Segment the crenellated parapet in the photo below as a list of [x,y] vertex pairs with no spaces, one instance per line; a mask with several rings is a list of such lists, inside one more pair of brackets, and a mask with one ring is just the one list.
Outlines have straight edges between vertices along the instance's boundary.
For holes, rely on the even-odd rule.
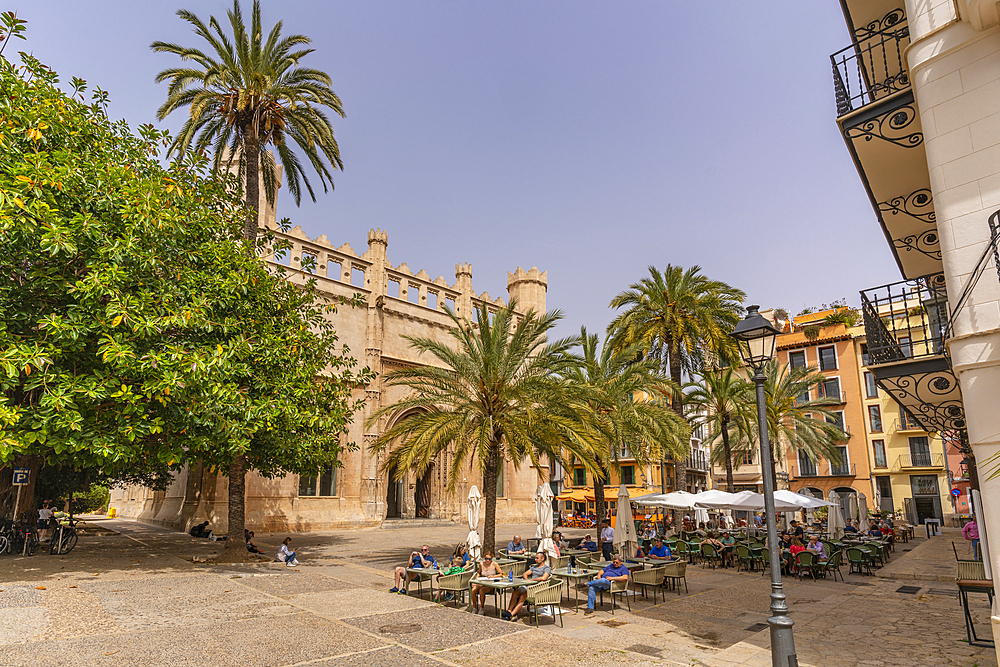
[[508,292],[511,300],[516,302],[518,310],[522,312],[533,310],[538,313],[546,312],[547,272],[540,272],[536,266],[527,271],[519,266],[514,273],[508,272]]

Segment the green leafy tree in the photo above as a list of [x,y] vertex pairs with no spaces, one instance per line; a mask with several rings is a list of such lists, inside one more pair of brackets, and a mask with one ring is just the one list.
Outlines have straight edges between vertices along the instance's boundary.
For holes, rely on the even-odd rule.
[[[242,230],[247,211],[232,193],[235,179],[211,175],[206,161],[191,155],[164,168],[158,159],[169,138],[148,125],[135,137],[124,122],[109,122],[104,113],[107,95],[98,89],[91,103],[84,102],[85,82],[74,78],[71,98],[59,91],[57,75],[28,55],[19,66],[0,58],[0,207],[0,311],[0,466],[29,462],[35,474],[42,464],[118,477],[138,467],[160,473],[199,459],[219,468],[241,456],[262,474],[312,473],[339,460],[341,434],[357,406],[350,394],[353,383],[367,381],[368,374],[352,375],[353,360],[339,342],[331,324],[334,305],[323,302],[310,280],[297,287],[243,251]],[[236,542],[242,548],[242,519]]]
[[546,335],[562,316],[557,312],[515,314],[513,302],[491,317],[484,305],[477,310],[475,325],[447,311],[453,323],[451,344],[427,338],[407,337],[410,345],[427,359],[428,365],[396,370],[386,375],[386,384],[411,389],[409,396],[376,412],[368,421],[369,426],[387,415],[413,413],[380,434],[372,450],[389,452],[381,468],[383,473],[395,468],[399,479],[407,468],[422,474],[445,450],[452,454],[447,487],[452,491],[473,464],[482,472],[485,503],[484,550],[495,550],[497,475],[504,460],[510,460],[517,469],[526,461],[537,467],[546,459],[564,461],[574,457],[596,473],[591,453],[593,426],[588,424],[582,406],[587,394],[586,389],[558,377],[575,363],[570,351],[578,340],[569,338],[546,343]]
[[619,469],[622,452],[627,450],[640,466],[659,459],[667,452],[677,456],[686,451],[689,445],[690,429],[687,421],[679,417],[669,406],[669,400],[677,386],[660,374],[657,361],[651,358],[635,361],[641,351],[639,347],[617,348],[607,342],[600,348],[599,337],[581,328],[581,353],[579,362],[562,374],[569,383],[589,388],[590,394],[586,403],[587,423],[595,428],[594,453],[596,467],[603,472],[594,477],[595,508],[597,518],[605,517],[605,497],[606,471],[610,466]]
[[701,371],[696,381],[686,386],[685,403],[692,411],[691,419],[694,424],[707,427],[710,437],[713,462],[724,464],[726,469],[727,492],[734,492],[734,477],[733,442],[747,441],[755,423],[755,401],[752,384],[736,373],[732,367],[710,368]]
[[[734,342],[728,335],[738,322],[743,311],[744,292],[721,281],[713,280],[703,275],[699,266],[686,269],[668,264],[663,273],[651,265],[648,269],[650,274],[613,298],[610,305],[615,309],[624,309],[609,325],[608,332],[615,347],[640,346],[644,356],[657,360],[663,372],[678,386],[682,385],[684,371],[693,372],[702,369],[706,362],[735,361],[739,355]],[[686,479],[685,456],[678,456],[675,465],[678,489],[683,490]],[[683,394],[677,392],[672,399],[672,407],[679,416],[684,417]]]
[[[317,174],[325,192],[333,188],[332,170],[344,168],[326,109],[345,117],[341,101],[331,88],[332,80],[325,72],[300,66],[300,61],[312,52],[309,38],[302,35],[282,36],[282,21],[275,24],[265,38],[261,20],[259,0],[254,0],[248,34],[239,1],[235,0],[227,15],[231,34],[227,35],[220,21],[212,15],[207,25],[190,11],[181,10],[177,12],[209,46],[207,51],[159,41],[150,45],[154,51],[175,54],[187,64],[166,69],[157,74],[157,82],[169,81],[168,98],[156,114],[162,120],[175,110],[189,107],[189,117],[170,146],[169,154],[178,155],[193,151],[203,155],[212,150],[214,171],[231,171],[234,165],[244,189],[246,206],[251,212],[246,221],[245,237],[253,246],[258,233],[259,186],[262,180],[267,201],[274,202],[279,184],[277,170],[268,147],[276,151],[292,196],[299,205],[303,186],[315,202],[315,194],[307,172],[306,162]],[[295,144],[305,161],[292,149]]]
[[[838,403],[836,399],[822,397],[812,398],[818,394],[817,387],[827,378],[814,367],[792,367],[773,360],[764,367],[768,436],[771,444],[772,462],[776,463],[786,450],[803,453],[813,463],[824,457],[833,463],[839,463],[841,458],[838,446],[848,440],[850,436],[835,422],[837,414],[830,408]],[[759,437],[754,417],[752,427],[736,448],[736,456],[741,458],[753,449],[759,449]]]

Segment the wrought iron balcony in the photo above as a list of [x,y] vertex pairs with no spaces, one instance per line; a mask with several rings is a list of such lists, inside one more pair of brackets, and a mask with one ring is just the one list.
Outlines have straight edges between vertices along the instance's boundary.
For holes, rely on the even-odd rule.
[[790,476],[794,478],[835,477],[856,477],[856,464],[849,464],[843,463],[839,464],[827,463],[819,464],[806,461],[798,461],[790,465]]
[[834,477],[856,477],[856,464],[846,464],[848,463],[834,464],[831,463],[828,468],[829,476]]
[[912,280],[898,282],[862,291],[861,298],[868,352],[872,365],[944,355],[944,343],[949,333],[948,304],[944,273],[937,273]]
[[944,468],[944,454],[920,453],[912,453],[898,456],[893,467],[894,471],[917,468]]
[[856,42],[831,55],[838,116],[841,117],[855,110],[909,88],[910,84],[904,53],[910,42],[909,31],[905,16],[901,10],[893,10],[880,21],[866,28],[855,31]]
[[692,455],[687,458],[685,462],[686,467],[690,470],[702,471],[707,472],[711,468],[704,452],[698,452],[699,456]]
[[888,432],[904,431],[903,432],[911,431],[926,432],[924,426],[912,418],[904,420],[896,419],[893,423]]

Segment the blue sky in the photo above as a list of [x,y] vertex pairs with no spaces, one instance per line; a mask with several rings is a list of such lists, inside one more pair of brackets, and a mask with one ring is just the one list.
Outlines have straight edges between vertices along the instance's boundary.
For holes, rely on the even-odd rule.
[[[297,208],[288,196],[279,197],[279,211],[314,237],[322,234],[363,252],[369,227],[389,231],[389,260],[453,281],[456,262],[473,263],[475,288],[495,296],[506,293],[506,272],[521,266],[549,271],[548,306],[566,312],[560,334],[571,334],[582,325],[601,333],[613,315],[608,300],[647,274],[647,265],[701,265],[706,274],[746,290],[750,302],[794,311],[844,297],[856,306],[859,290],[901,279],[837,128],[829,56],[850,41],[836,0],[735,3],[623,2],[309,2],[264,0],[265,25],[283,19],[286,31],[310,35],[317,50],[302,63],[329,72],[348,115],[334,124],[346,168],[335,176],[336,190]],[[69,79],[76,75],[111,93],[110,115],[135,125],[154,121],[167,86],[154,84],[155,73],[180,61],[148,49],[155,39],[202,47],[176,9],[223,17],[229,3],[212,0],[125,2],[14,0],[13,8],[28,22],[28,42],[17,43]],[[184,119],[177,113],[161,125],[176,129]]]

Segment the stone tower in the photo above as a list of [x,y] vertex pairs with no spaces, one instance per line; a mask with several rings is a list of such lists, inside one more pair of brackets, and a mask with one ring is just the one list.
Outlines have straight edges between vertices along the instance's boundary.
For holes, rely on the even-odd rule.
[[516,301],[518,313],[533,310],[540,315],[546,313],[547,272],[541,272],[535,267],[528,271],[518,267],[514,273],[508,272],[508,286],[509,300],[512,302]]

